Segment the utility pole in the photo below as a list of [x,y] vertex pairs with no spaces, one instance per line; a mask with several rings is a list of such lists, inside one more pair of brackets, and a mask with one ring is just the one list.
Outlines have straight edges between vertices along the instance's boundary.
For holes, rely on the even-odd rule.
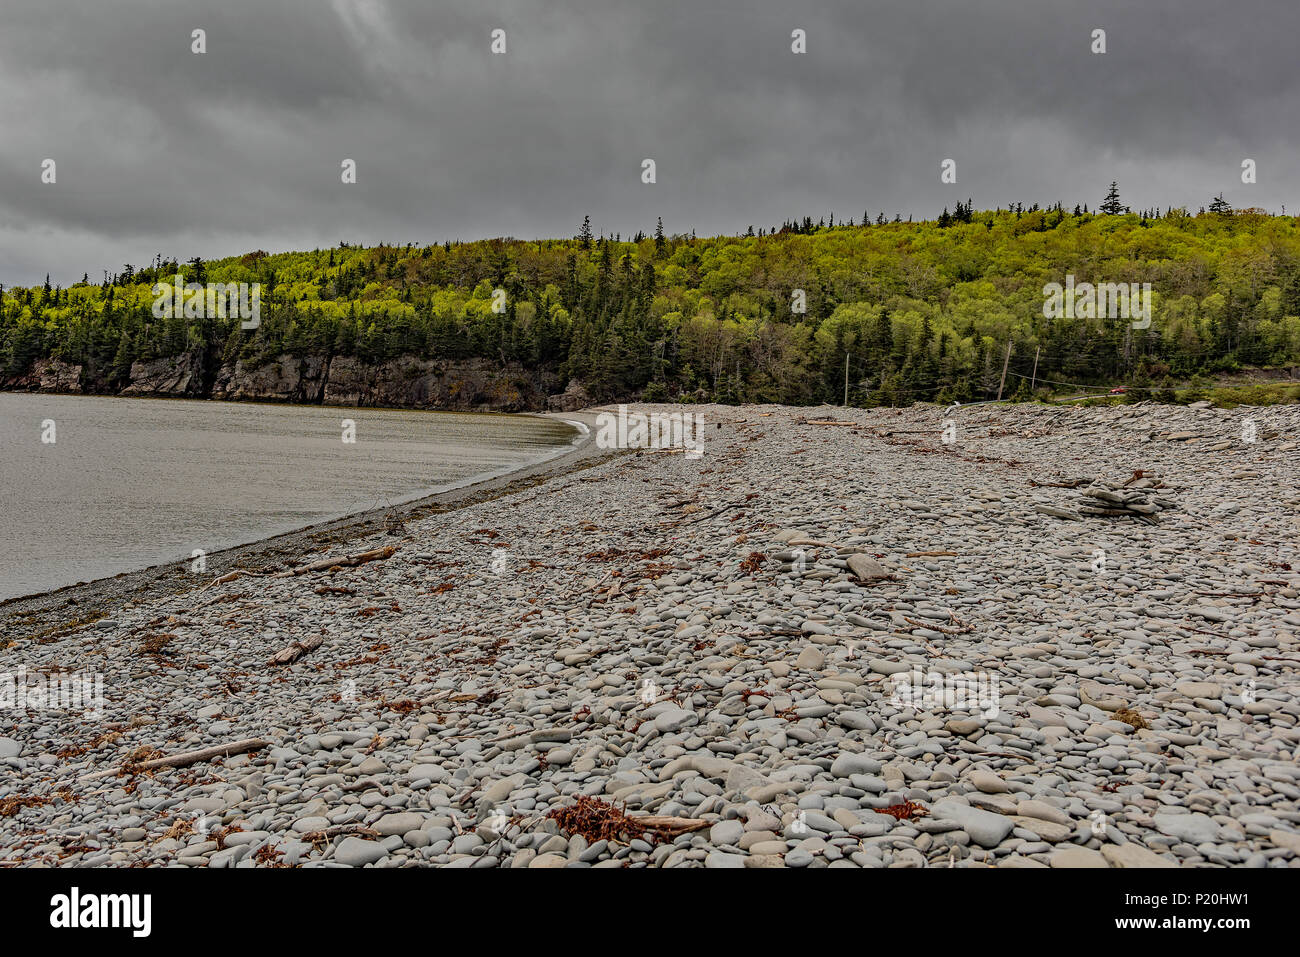
[[1007,344],[1003,367],[997,400],[1001,401],[1003,393],[1011,349],[1011,341],[1009,340]]
[[849,364],[850,354],[846,352],[844,388],[844,406],[847,407],[849,374]]
[[1036,372],[1039,359],[1039,354],[1041,350],[1041,346],[1036,347],[1035,357],[1031,382],[1031,393],[1033,392],[1036,384]]

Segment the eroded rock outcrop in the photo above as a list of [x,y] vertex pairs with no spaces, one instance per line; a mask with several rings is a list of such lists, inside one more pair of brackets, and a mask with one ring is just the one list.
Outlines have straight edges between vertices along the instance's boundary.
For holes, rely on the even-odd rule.
[[337,357],[331,362],[323,398],[325,404],[433,408],[455,410],[489,409],[503,411],[519,411],[542,408],[545,398],[545,374],[527,370],[515,363],[502,367],[479,360],[452,362],[405,357],[374,365],[350,357]]
[[241,360],[221,367],[217,374],[211,393],[211,398],[229,400],[255,400],[315,403],[320,401],[324,392],[329,363],[325,357],[315,356],[299,357],[285,354],[270,362],[254,365]]
[[80,363],[75,365],[58,360],[40,360],[34,364],[34,371],[39,383],[39,390],[43,392],[76,393],[82,392],[81,380],[83,367]]
[[75,365],[55,359],[41,359],[34,362],[27,373],[0,378],[0,390],[9,391],[31,391],[65,393],[82,393],[82,373],[83,367],[79,364]]
[[555,412],[571,412],[586,408],[592,404],[592,400],[580,382],[571,378],[564,392],[549,396],[547,400],[547,410]]
[[119,394],[131,396],[170,396],[201,397],[203,393],[201,356],[196,353],[184,353],[177,356],[134,362],[131,367],[130,384]]
[[549,408],[570,411],[588,406],[591,400],[575,379],[562,394],[550,395],[560,384],[552,372],[511,363],[503,366],[483,359],[441,360],[408,356],[373,364],[354,357],[300,356],[285,353],[267,361],[238,360],[213,369],[198,351],[174,356],[132,363],[128,385],[120,390],[106,380],[104,371],[49,359],[38,360],[27,373],[0,380],[0,389],[50,392],[158,396],[341,405],[437,409],[460,411],[535,411]]

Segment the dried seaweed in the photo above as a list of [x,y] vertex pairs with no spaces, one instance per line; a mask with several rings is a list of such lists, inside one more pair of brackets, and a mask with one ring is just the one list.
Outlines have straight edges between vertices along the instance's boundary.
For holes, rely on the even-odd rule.
[[164,651],[172,640],[177,636],[173,633],[155,633],[146,636],[137,650],[137,654],[153,656],[157,657],[171,653]]
[[1116,719],[1131,726],[1136,730],[1146,729],[1150,727],[1145,718],[1138,712],[1130,708],[1118,709],[1114,714]]
[[923,806],[911,801],[904,801],[881,809],[876,809],[876,813],[887,814],[900,821],[907,820],[912,820],[929,815],[929,811]]
[[0,799],[0,817],[13,817],[26,808],[44,806],[51,802],[48,797],[15,797]]
[[545,817],[555,820],[560,829],[571,835],[580,833],[590,844],[602,840],[618,840],[624,836],[641,837],[645,832],[618,806],[594,797],[578,794],[575,798],[575,803],[566,807],[553,809]]

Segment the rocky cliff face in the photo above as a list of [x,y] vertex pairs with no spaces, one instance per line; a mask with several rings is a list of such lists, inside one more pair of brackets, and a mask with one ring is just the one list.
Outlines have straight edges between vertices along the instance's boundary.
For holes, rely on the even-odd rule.
[[329,364],[327,358],[316,356],[300,357],[283,355],[274,361],[250,368],[242,361],[222,366],[218,371],[211,394],[212,398],[230,400],[254,400],[305,403],[319,403],[323,397]]
[[[240,361],[219,366],[206,389],[202,354],[196,352],[132,364],[129,384],[119,391],[83,375],[82,367],[51,360],[39,360],[28,374],[0,381],[1,389],[197,398],[474,411],[535,411],[553,407],[559,381],[551,371],[527,369],[517,364],[502,366],[482,360],[451,361],[404,357],[373,365],[354,358],[282,355],[269,362],[254,365]],[[569,408],[585,394],[572,382],[562,404]]]
[[130,372],[130,384],[119,393],[126,396],[151,396],[202,397],[202,369],[201,356],[197,353],[185,353],[177,356],[133,363]]
[[52,359],[42,359],[36,361],[26,375],[7,377],[0,377],[0,389],[14,391],[32,391],[77,394],[83,393],[82,380],[83,365],[75,365]]
[[57,360],[48,360],[43,363],[37,363],[41,391],[52,392],[81,393],[82,389],[81,382],[83,366],[79,364],[74,365]]
[[371,366],[353,358],[336,358],[331,362],[324,392],[325,404],[385,406],[463,410],[525,411],[544,408],[549,376],[513,364],[503,368],[478,360],[454,363],[406,357]]

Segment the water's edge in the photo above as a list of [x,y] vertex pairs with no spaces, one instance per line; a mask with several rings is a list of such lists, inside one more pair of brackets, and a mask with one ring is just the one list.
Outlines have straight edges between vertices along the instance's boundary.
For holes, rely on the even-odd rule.
[[528,463],[470,477],[435,489],[414,492],[392,505],[342,514],[288,531],[279,531],[206,554],[207,570],[202,576],[188,573],[185,562],[167,562],[0,601],[0,638],[29,637],[66,623],[90,621],[107,613],[107,607],[131,598],[137,600],[159,594],[174,594],[200,587],[236,568],[253,568],[276,562],[295,562],[303,555],[380,530],[395,517],[403,522],[512,493],[610,458],[612,454],[596,448],[591,429],[595,413],[572,412],[564,413],[515,413],[557,420],[572,426],[576,433],[571,443]]

